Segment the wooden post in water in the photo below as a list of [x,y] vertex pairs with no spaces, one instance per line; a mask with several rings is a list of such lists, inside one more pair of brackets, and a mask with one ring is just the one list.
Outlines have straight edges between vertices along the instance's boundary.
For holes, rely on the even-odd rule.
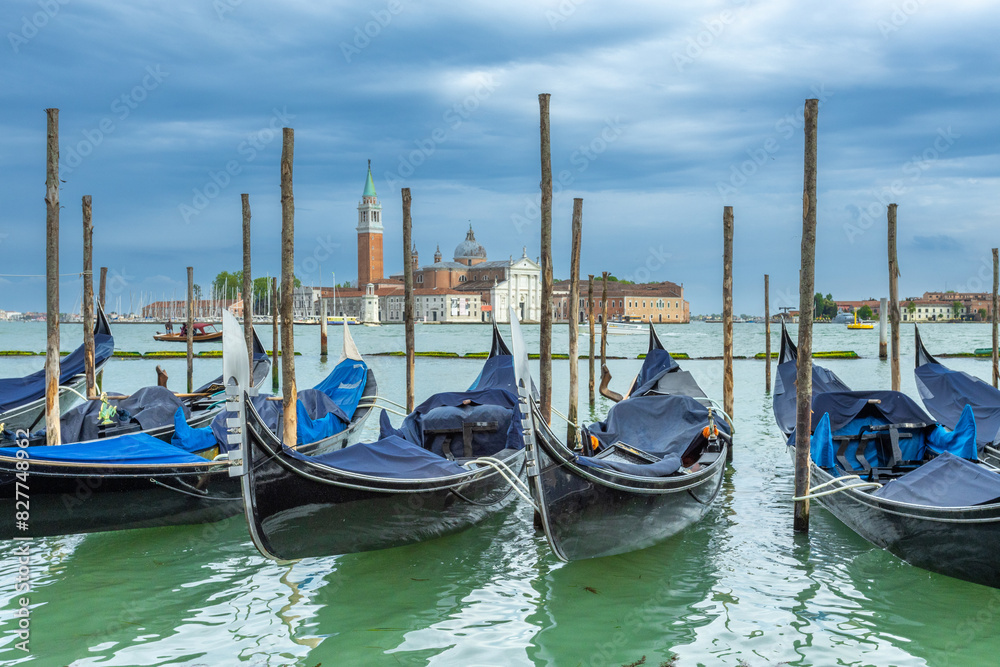
[[595,324],[594,320],[595,316],[593,299],[594,295],[594,274],[588,274],[588,299],[587,306],[589,333],[589,379],[588,388],[589,405],[592,410],[595,405]]
[[[803,205],[801,254],[797,371],[796,387],[797,391],[795,441],[795,497],[808,496],[810,487],[810,441],[812,422],[812,331],[814,315],[815,253],[816,234],[817,150],[817,127],[818,99],[807,99],[804,110],[805,132]],[[796,532],[809,532],[809,499],[795,501],[793,527]]]
[[[733,253],[734,217],[732,206],[724,206],[724,213],[723,302],[723,408],[732,418],[733,412],[733,391],[734,387],[733,370],[733,277],[732,273]],[[732,457],[732,447],[727,448],[728,456]]]
[[888,336],[887,331],[888,313],[887,298],[884,297],[880,299],[879,322],[879,360],[885,360],[888,358],[887,345],[887,340]]
[[[98,297],[101,309],[105,310],[106,283],[107,267],[100,267],[100,273],[99,290]],[[101,390],[103,386],[103,369],[97,376],[96,380],[97,390]]]
[[102,309],[105,309],[106,287],[107,267],[101,267],[100,270],[99,295],[99,302]]
[[770,394],[771,388],[771,326],[769,304],[769,274],[764,274],[764,304],[765,326],[765,391]]
[[897,204],[891,202],[888,206],[888,253],[889,275],[889,311],[891,327],[891,355],[890,359],[891,389],[899,392],[901,384],[900,359],[900,307],[898,297],[898,279],[899,275],[896,245],[897,233]]
[[319,300],[320,314],[320,352],[321,360],[325,360],[328,355],[328,326],[326,299],[321,296]]
[[193,393],[193,326],[194,322],[193,313],[193,267],[187,267],[187,292],[186,315],[187,379],[187,393]]
[[95,321],[93,280],[92,261],[92,237],[93,233],[92,218],[92,199],[90,194],[82,197],[83,239],[83,279],[84,283],[83,298],[83,327],[85,355],[85,381],[87,398],[96,398],[95,349],[94,331]]
[[603,374],[603,369],[606,365],[607,320],[608,316],[607,291],[607,283],[608,271],[602,272],[602,290],[601,307],[602,313],[600,354],[601,358],[602,372]]
[[249,202],[249,194],[245,193],[241,195],[243,223],[242,227],[243,235],[243,278],[242,282],[243,300],[243,319],[244,331],[252,375],[253,363],[252,329],[253,325],[253,294],[251,264],[251,210]]
[[575,446],[578,440],[578,431],[576,425],[578,418],[578,364],[579,352],[578,348],[579,296],[579,271],[582,236],[582,218],[583,198],[574,198],[572,221],[572,236],[569,299],[568,327],[569,333],[569,404],[567,434],[567,443],[571,448]]
[[551,367],[551,352],[553,279],[551,238],[552,216],[552,184],[549,111],[550,93],[539,94],[540,120],[541,176],[541,301],[540,334],[540,413],[546,423],[551,423],[552,388]]
[[1000,359],[998,359],[998,289],[1000,287],[1000,258],[998,258],[998,248],[992,248],[993,262],[993,283],[992,308],[992,383],[995,388],[998,387],[998,378],[1000,378]]
[[277,285],[277,278],[271,278],[272,342],[272,392],[277,393],[279,387],[280,367],[280,339],[279,334],[280,330],[278,313],[279,309],[279,303]]
[[46,254],[47,342],[45,369],[46,381],[45,404],[46,442],[49,446],[61,444],[59,391],[60,387],[59,254],[59,109],[46,109],[47,122],[46,209]]
[[413,411],[415,391],[414,385],[415,379],[415,310],[413,280],[412,245],[411,193],[409,188],[402,188],[403,224],[404,306],[405,345],[406,351],[406,408],[408,413]]
[[281,238],[281,323],[282,327],[281,343],[283,360],[282,373],[283,408],[283,442],[290,447],[295,447],[297,440],[297,390],[294,371],[294,342],[293,299],[294,277],[294,207],[293,182],[294,129],[285,127],[283,131],[283,141],[280,168],[282,221]]

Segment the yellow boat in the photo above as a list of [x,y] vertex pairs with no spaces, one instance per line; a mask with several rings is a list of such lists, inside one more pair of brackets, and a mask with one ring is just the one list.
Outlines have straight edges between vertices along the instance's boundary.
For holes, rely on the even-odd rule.
[[854,314],[855,322],[846,324],[848,329],[874,329],[874,323],[858,322],[857,317],[857,311]]

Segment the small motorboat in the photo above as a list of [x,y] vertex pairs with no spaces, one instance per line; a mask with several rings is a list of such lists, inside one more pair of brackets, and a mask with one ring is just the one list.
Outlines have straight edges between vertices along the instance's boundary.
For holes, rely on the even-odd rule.
[[[192,328],[193,330],[193,342],[222,342],[223,331],[211,323],[195,323]],[[186,342],[187,338],[186,324],[181,324],[179,332],[173,332],[171,323],[167,322],[168,331],[164,333],[157,332],[153,340],[171,342]]]
[[850,330],[863,330],[867,329],[869,330],[874,328],[874,325],[875,324],[863,321],[859,321],[857,317],[857,313],[855,311],[854,316],[854,321],[847,324],[847,328]]

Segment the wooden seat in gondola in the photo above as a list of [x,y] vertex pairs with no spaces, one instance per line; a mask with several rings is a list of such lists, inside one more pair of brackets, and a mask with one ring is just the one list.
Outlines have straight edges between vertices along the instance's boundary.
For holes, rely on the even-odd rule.
[[[900,423],[898,424],[866,425],[857,434],[834,436],[833,440],[839,444],[835,457],[841,468],[846,471],[856,470],[867,474],[867,478],[871,481],[894,479],[915,469],[923,463],[923,459],[917,460],[904,460],[899,441],[921,436],[928,425],[923,423]],[[851,444],[857,440],[858,445],[854,452],[855,466],[848,461],[848,450]],[[868,459],[869,444],[873,445],[877,464],[873,466]]]
[[463,447],[462,456],[466,458],[472,458],[474,450],[473,445],[474,433],[481,432],[495,432],[499,426],[499,422],[494,421],[490,422],[464,422],[460,428],[450,428],[424,429],[424,433],[431,436],[444,436],[441,445],[442,453],[447,459],[452,460],[456,458],[451,449],[453,438],[458,435],[462,436]]

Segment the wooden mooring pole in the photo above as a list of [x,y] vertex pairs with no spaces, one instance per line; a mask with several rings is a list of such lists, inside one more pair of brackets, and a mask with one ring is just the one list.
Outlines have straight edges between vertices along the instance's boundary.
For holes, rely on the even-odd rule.
[[572,236],[569,299],[568,327],[569,333],[569,404],[567,434],[567,442],[570,447],[575,447],[578,440],[577,422],[578,418],[578,364],[579,352],[578,348],[579,300],[579,271],[582,237],[582,218],[583,198],[574,198],[572,221]]
[[588,391],[589,405],[592,410],[595,406],[595,326],[594,292],[594,274],[588,274],[588,292],[587,305],[589,336],[589,374]]
[[880,300],[879,321],[879,359],[885,361],[888,357],[887,345],[888,335],[887,329],[888,315],[888,299],[883,296]]
[[541,280],[540,349],[539,355],[540,365],[540,413],[546,423],[551,423],[552,390],[551,359],[552,310],[553,282],[551,236],[552,220],[552,185],[549,112],[550,94],[544,93],[538,95],[540,112],[541,191]]
[[187,376],[187,393],[193,393],[193,326],[194,322],[193,313],[193,267],[187,267],[187,287],[186,322]]
[[283,141],[280,168],[282,222],[281,233],[281,344],[283,360],[282,371],[283,413],[283,442],[293,448],[297,442],[297,390],[294,371],[294,336],[293,305],[294,273],[294,207],[293,184],[294,129],[285,127],[283,131]]
[[[795,440],[795,497],[802,498],[808,496],[810,485],[810,440],[812,424],[812,331],[814,315],[815,253],[817,216],[817,131],[818,99],[808,99],[805,104],[804,113],[805,129],[803,207],[801,253],[797,372],[796,388],[797,392]],[[795,500],[793,528],[796,532],[809,532],[809,499]]]
[[272,392],[276,394],[279,388],[280,366],[280,347],[279,304],[277,284],[277,278],[271,278],[272,342]]
[[[100,274],[98,298],[101,309],[106,312],[105,304],[106,292],[106,285],[107,267],[100,267]],[[102,390],[103,384],[103,369],[101,372],[97,374],[96,383],[98,391]]]
[[321,296],[319,300],[320,316],[320,354],[321,360],[325,360],[328,355],[328,323],[326,299]]
[[415,390],[414,386],[415,378],[415,305],[413,281],[412,244],[411,193],[410,188],[402,188],[403,227],[404,307],[405,346],[406,350],[406,408],[408,413],[413,411],[415,400]]
[[251,268],[251,211],[248,194],[244,192],[241,196],[243,222],[242,226],[243,238],[243,269],[242,282],[243,320],[244,332],[248,353],[252,375],[253,361],[252,330],[253,326],[253,292]]
[[601,321],[601,336],[600,353],[602,370],[602,374],[606,364],[607,323],[608,316],[607,289],[607,284],[608,272],[604,271],[602,274]]
[[1000,288],[1000,258],[998,258],[998,248],[992,248],[993,262],[993,278],[992,309],[992,383],[995,388],[998,387],[998,378],[1000,378],[1000,358],[998,358],[998,288]]
[[771,389],[771,325],[769,303],[769,274],[764,274],[764,304],[765,326],[765,389],[766,393],[770,393]]
[[47,343],[45,368],[46,382],[45,405],[46,442],[49,446],[61,444],[59,391],[60,385],[59,256],[59,109],[46,109],[47,121],[46,210],[46,259]]
[[[731,418],[733,414],[734,391],[733,366],[733,276],[732,272],[733,254],[734,217],[732,206],[725,206],[723,223],[724,239],[723,270],[723,408]],[[731,462],[732,452],[732,446],[726,450]]]
[[892,391],[899,391],[901,384],[900,357],[900,309],[898,297],[898,279],[899,275],[897,253],[897,204],[891,202],[888,206],[887,216],[888,220],[888,253],[889,275],[889,311],[891,328],[890,361],[891,387]]
[[84,283],[83,298],[83,327],[85,355],[85,382],[87,399],[96,397],[95,351],[94,329],[95,321],[93,273],[92,264],[92,239],[93,235],[92,216],[92,198],[89,194],[82,197],[83,239],[83,279]]

